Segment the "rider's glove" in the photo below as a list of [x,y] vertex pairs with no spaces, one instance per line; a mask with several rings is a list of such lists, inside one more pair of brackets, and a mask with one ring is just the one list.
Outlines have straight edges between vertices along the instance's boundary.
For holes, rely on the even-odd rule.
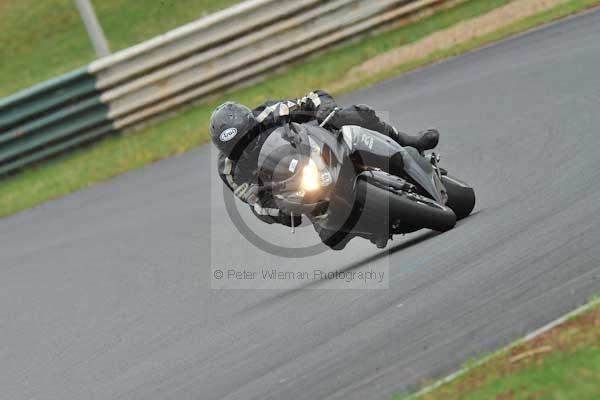
[[235,196],[239,198],[246,203],[252,206],[258,201],[259,187],[258,185],[254,184],[243,183],[237,187],[234,191]]
[[275,123],[282,124],[290,121],[290,106],[284,102],[279,102],[273,113],[273,118]]

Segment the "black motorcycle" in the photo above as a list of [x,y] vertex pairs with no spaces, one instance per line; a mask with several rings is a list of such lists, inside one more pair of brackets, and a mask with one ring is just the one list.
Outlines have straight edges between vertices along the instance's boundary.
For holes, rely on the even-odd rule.
[[443,232],[454,227],[457,220],[467,217],[473,210],[475,203],[475,195],[473,189],[461,181],[451,176],[439,165],[439,156],[434,153],[425,156],[412,147],[403,147],[385,135],[356,126],[345,126],[339,131],[331,131],[324,128],[329,118],[320,125],[289,123],[271,133],[262,146],[258,160],[258,174],[263,189],[271,192],[280,209],[292,215],[304,214],[314,224],[324,242],[334,249],[343,248],[350,238],[358,236],[368,239],[381,248],[385,246],[392,235],[408,233],[425,228]]

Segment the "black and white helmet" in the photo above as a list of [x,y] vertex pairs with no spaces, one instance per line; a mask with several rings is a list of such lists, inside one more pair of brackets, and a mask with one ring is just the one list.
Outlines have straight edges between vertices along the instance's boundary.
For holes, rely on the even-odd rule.
[[210,118],[210,130],[212,141],[219,150],[229,158],[238,158],[248,141],[248,133],[254,128],[256,121],[254,116],[249,108],[240,104],[233,102],[226,102],[215,109]]

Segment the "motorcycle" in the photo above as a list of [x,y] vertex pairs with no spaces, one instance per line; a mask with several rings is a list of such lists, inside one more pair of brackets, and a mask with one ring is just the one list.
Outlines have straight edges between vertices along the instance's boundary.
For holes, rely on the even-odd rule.
[[358,236],[368,239],[380,248],[385,247],[393,235],[409,233],[426,228],[442,232],[453,228],[458,220],[467,217],[473,210],[475,203],[475,190],[439,166],[440,156],[434,153],[426,155],[411,147],[403,147],[385,135],[357,126],[345,126],[334,132],[324,128],[336,109],[321,123],[285,124],[271,133],[262,146],[258,158],[258,172],[261,189],[270,191],[279,208],[290,215],[306,215],[315,226],[323,241],[334,249],[341,249],[353,237]]

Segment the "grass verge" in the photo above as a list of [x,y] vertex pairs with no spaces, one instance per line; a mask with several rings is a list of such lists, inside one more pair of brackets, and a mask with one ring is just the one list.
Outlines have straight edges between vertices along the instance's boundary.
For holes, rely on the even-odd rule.
[[[295,97],[315,88],[326,88],[340,76],[364,61],[398,46],[414,42],[436,31],[483,14],[508,3],[508,0],[469,0],[455,7],[391,31],[372,36],[330,51],[293,66],[283,72],[253,86],[230,93],[207,103],[183,111],[174,118],[150,125],[134,133],[112,135],[84,148],[28,168],[15,175],[0,180],[0,216],[5,216],[92,185],[129,170],[163,158],[184,152],[208,141],[208,119],[213,108],[226,99],[234,99],[245,104],[257,104],[268,98],[280,98]],[[599,4],[600,0],[574,0],[519,22],[491,34],[478,38],[374,76],[369,77],[337,90],[333,93],[338,95],[445,58],[463,53],[499,39],[590,7]]]
[[420,397],[405,397],[398,395],[394,396],[393,400],[410,399],[414,400],[493,399],[600,399],[600,321],[600,301],[594,300],[589,310],[574,317],[529,341],[519,343],[492,356],[484,363],[474,367],[464,374],[453,380],[436,388]]
[[[74,0],[0,0],[0,97],[84,65],[96,57],[79,16]],[[187,0],[167,1],[145,0],[95,0],[94,4],[96,13],[112,50],[116,51],[140,42],[198,18],[204,15],[238,2],[240,0]]]

